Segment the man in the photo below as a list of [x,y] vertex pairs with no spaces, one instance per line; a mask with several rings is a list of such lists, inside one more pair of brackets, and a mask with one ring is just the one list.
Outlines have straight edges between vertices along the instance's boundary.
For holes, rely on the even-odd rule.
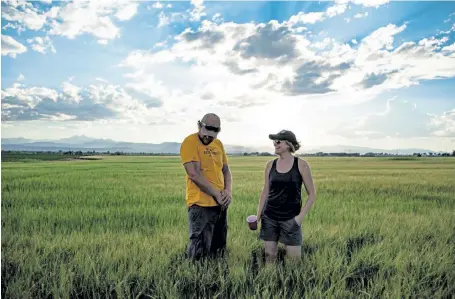
[[199,259],[207,256],[224,255],[227,235],[227,208],[231,202],[232,188],[232,180],[225,151],[222,143],[217,137],[221,129],[219,116],[209,112],[198,123],[198,132],[185,137],[180,149],[180,156],[186,172],[186,204],[188,208],[189,230],[189,235],[190,242],[187,253],[188,258]]

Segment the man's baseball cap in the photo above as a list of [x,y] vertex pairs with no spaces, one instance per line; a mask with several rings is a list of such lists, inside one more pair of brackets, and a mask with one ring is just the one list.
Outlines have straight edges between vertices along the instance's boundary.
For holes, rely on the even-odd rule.
[[295,146],[298,144],[295,134],[291,131],[287,130],[283,130],[275,134],[269,134],[269,138],[272,140],[284,140],[289,142]]

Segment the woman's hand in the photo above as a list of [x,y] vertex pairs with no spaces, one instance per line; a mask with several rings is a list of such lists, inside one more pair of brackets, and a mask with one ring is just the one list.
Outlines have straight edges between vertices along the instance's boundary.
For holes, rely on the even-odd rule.
[[304,215],[301,213],[295,217],[294,218],[297,224],[300,226],[302,225],[304,219]]

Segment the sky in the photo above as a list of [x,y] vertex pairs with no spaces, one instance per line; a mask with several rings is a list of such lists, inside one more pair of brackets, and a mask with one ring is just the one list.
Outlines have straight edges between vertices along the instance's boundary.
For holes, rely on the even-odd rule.
[[304,1],[145,1],[31,1],[12,0],[1,2],[1,78],[2,138],[57,139],[77,135],[122,141],[155,143],[178,142],[197,130],[197,122],[206,112],[220,115],[222,129],[218,137],[225,144],[251,146],[273,146],[267,135],[285,129],[292,130],[304,148],[342,144],[386,149],[413,148],[447,151],[455,150],[455,2],[364,0]]

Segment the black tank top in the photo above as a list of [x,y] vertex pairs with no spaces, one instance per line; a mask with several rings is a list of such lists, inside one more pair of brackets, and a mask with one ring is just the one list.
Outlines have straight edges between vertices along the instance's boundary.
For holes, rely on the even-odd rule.
[[277,221],[286,221],[298,215],[301,209],[301,188],[303,180],[298,167],[298,158],[294,156],[294,162],[291,170],[286,173],[281,173],[276,170],[277,159],[275,159],[269,173],[269,191],[263,213],[268,217]]

